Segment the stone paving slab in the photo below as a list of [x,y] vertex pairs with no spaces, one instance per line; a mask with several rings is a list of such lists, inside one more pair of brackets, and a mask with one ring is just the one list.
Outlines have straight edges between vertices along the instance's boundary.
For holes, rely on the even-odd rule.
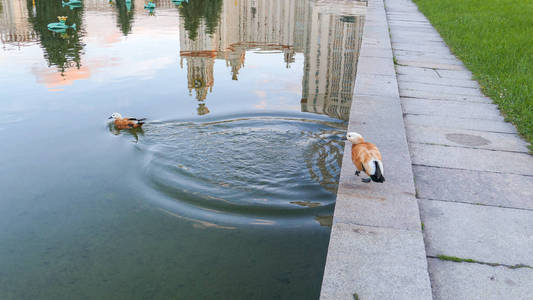
[[517,134],[516,128],[509,123],[499,121],[468,118],[445,116],[423,115],[409,114],[405,114],[404,118],[406,125],[434,126],[442,128],[461,129],[465,129],[475,131],[504,133]]
[[[442,42],[442,40],[438,34],[434,32],[429,31],[425,32],[402,31],[401,31],[396,34],[391,38],[391,42],[394,43],[400,42],[400,43],[406,38],[413,38],[424,39],[424,41],[429,42]],[[442,57],[436,57],[439,59],[446,59],[448,58]]]
[[427,62],[443,64],[450,65],[454,65],[453,68],[459,66],[461,70],[463,66],[462,62],[454,58],[443,57],[440,53],[431,52],[415,51],[403,51],[407,53],[397,53],[399,52],[394,53],[394,57],[395,57],[398,64],[402,66],[402,62],[409,62],[415,60],[418,62]]
[[[401,36],[399,35],[410,35],[411,38],[413,34],[414,35],[417,34],[421,36],[421,37],[430,38],[428,39],[436,38],[440,41],[443,41],[439,34],[438,33],[434,28],[427,26],[422,27],[418,26],[399,26],[390,29],[390,32],[394,34],[391,38],[397,38]],[[397,21],[402,21],[400,20],[394,20]],[[390,15],[387,16],[390,18]]]
[[[415,23],[417,23],[413,25],[409,25],[411,29],[415,28],[421,28],[428,29],[428,32],[436,33],[437,32],[431,25],[428,21],[421,18],[416,19],[416,17],[411,21],[410,20],[411,17],[412,19],[412,15],[406,14],[392,14],[388,12],[387,15],[388,20],[389,18],[389,25],[396,23],[403,22],[411,22]],[[410,28],[406,28],[399,25],[400,26],[391,26],[390,28],[391,32],[398,32],[399,29],[408,29]],[[408,32],[411,30],[405,30]]]
[[393,61],[387,58],[375,57],[365,57],[365,59],[360,59],[358,63],[357,69],[358,77],[360,73],[364,74],[387,75],[391,76],[395,76]]
[[384,75],[368,74],[360,74],[357,78],[358,83],[360,86],[358,89],[358,95],[371,95],[384,96],[390,98],[394,97],[398,98],[399,97],[397,81],[395,76]]
[[[401,43],[396,42],[393,46],[394,54],[411,55],[415,55],[422,52],[427,55],[449,55],[450,53],[445,50],[439,49],[441,48],[436,48],[431,45],[417,45]],[[399,64],[398,66],[414,68],[417,68],[428,69],[424,67],[419,67],[411,66],[403,64]],[[459,71],[454,71],[457,72]]]
[[446,168],[472,170],[490,172],[504,173],[533,176],[533,172],[532,163],[533,157],[524,153],[495,151],[487,150],[426,144],[410,143],[409,145],[413,164]]
[[501,300],[505,299],[522,300],[528,300],[532,299],[533,281],[533,269],[522,268],[513,270],[502,266],[494,267],[480,264],[464,263],[457,263],[430,258],[428,262],[430,271],[433,275],[431,279],[433,290],[433,296],[435,300]]
[[[428,32],[434,32],[436,31],[431,25],[429,22],[412,22],[415,24],[402,24],[402,22],[410,22],[407,20],[408,21],[402,20],[392,20],[388,22],[390,32],[397,32],[403,30],[407,31]],[[386,17],[390,16],[389,12]]]
[[439,75],[440,76],[446,78],[461,78],[466,79],[468,80],[473,79],[472,74],[466,69],[462,71],[444,70],[435,70]]
[[418,76],[422,78],[426,76],[430,76],[434,78],[446,78],[458,80],[461,79],[468,80],[472,80],[472,75],[468,72],[459,71],[441,70],[436,70],[409,66],[405,66],[397,65],[396,67],[396,71],[398,75],[411,75]]
[[[425,79],[430,80],[438,80],[442,78],[443,78],[438,72],[432,69],[423,68],[419,68],[406,66],[396,65],[396,70],[397,76],[404,75],[404,76],[408,76],[411,78],[416,78],[421,80]],[[452,79],[463,79],[461,78],[449,78]],[[399,50],[394,50],[395,52]]]
[[415,21],[403,20],[392,20],[394,21],[390,21],[389,24],[391,26],[415,26],[421,28],[432,28],[431,24],[428,22]]
[[361,49],[359,58],[360,57],[380,57],[390,59],[392,60],[392,52],[390,48],[372,47],[368,46]]
[[414,84],[422,84],[431,85],[438,89],[441,86],[448,86],[468,88],[480,88],[477,82],[473,80],[459,80],[447,78],[441,78],[437,76],[433,77],[434,76],[420,76],[404,75],[400,74],[397,75],[398,83],[403,86],[405,83]]
[[388,228],[382,228],[339,223],[335,223],[333,226],[320,299],[345,300],[362,299],[366,300],[401,299],[410,300],[414,299],[421,300],[432,299],[429,279],[427,275],[427,262],[424,254],[422,237],[418,232]]
[[424,237],[427,255],[432,256],[445,255],[485,262],[512,265],[524,264],[533,266],[533,211],[459,203],[419,199],[422,219],[424,226]]
[[400,41],[397,42],[391,42],[393,51],[394,49],[395,51],[397,47],[398,48],[406,50],[423,51],[427,50],[432,51],[445,51],[440,47],[443,47],[447,45],[442,41],[418,41],[415,43],[408,43],[404,41],[400,42]]
[[428,68],[433,69],[451,70],[460,71],[465,70],[465,67],[462,65],[448,62],[448,63],[436,61],[437,60],[427,60],[411,59],[407,59],[397,58],[396,60],[399,65],[406,65],[414,67]]
[[430,115],[437,116],[445,116],[466,118],[490,120],[499,121],[503,121],[503,117],[500,115],[496,105],[492,104],[467,102],[451,101],[433,99],[433,100],[410,98],[402,98],[402,106],[405,113]]
[[[419,83],[410,81],[402,82],[401,90],[411,90],[415,91],[426,92],[421,98],[433,99],[434,96],[439,97],[437,99],[447,99],[441,97],[440,94],[457,95],[474,96],[482,98],[484,102],[489,103],[493,102],[481,92],[478,87],[461,87],[453,86],[437,85],[429,83]],[[416,79],[417,78],[409,77],[412,79]]]
[[406,61],[418,60],[425,61],[431,60],[440,63],[462,66],[461,62],[454,59],[443,57],[447,55],[444,51],[438,51],[434,49],[428,49],[406,50],[394,48],[394,56],[397,62],[397,66],[425,69],[439,69],[437,68],[432,68],[409,66],[411,65],[399,63],[401,60]]
[[413,164],[446,168],[461,169],[492,172],[504,173],[533,176],[533,156],[523,153],[508,152],[479,149],[474,149],[436,145],[410,143],[409,147]]
[[480,204],[533,210],[533,176],[528,176],[483,172],[466,170],[462,170],[439,168],[420,166],[413,166],[413,171],[416,176],[416,182],[417,196],[420,198],[432,199],[456,202],[465,202],[475,204]]
[[[417,21],[417,24],[402,24],[399,22],[407,22],[404,20],[392,20],[392,15],[386,15],[389,19],[389,25],[393,27],[390,30],[393,35],[391,35],[391,41],[396,42],[400,42],[405,43],[405,41],[410,39],[417,38],[424,43],[439,42],[443,43],[444,42],[437,31],[428,23]],[[398,24],[396,26],[390,24]]]
[[480,103],[492,105],[492,101],[481,95],[468,95],[454,94],[442,92],[435,92],[440,90],[440,88],[436,87],[434,92],[418,90],[414,90],[409,87],[400,87],[400,96],[406,98],[414,98],[426,100],[456,101],[461,102],[465,102]]
[[371,30],[374,32],[370,32],[366,31],[364,35],[363,33],[363,39],[365,39],[365,37],[370,37],[373,39],[382,40],[380,41],[389,40],[389,33],[386,27],[380,27],[376,26]]
[[528,144],[518,136],[513,134],[502,133],[484,132],[436,127],[432,126],[417,126],[407,124],[406,128],[408,133],[408,141],[414,143],[421,143],[442,145],[482,149],[508,151],[529,153]]
[[388,28],[389,27],[385,24],[377,22],[376,22],[372,24],[365,24],[365,30],[363,36],[365,35],[369,37],[381,39],[390,39]]
[[[363,50],[367,47],[381,48],[386,48],[387,43],[390,44],[389,40],[385,41],[374,38],[369,37],[364,39],[363,38],[361,45],[361,52],[365,51],[367,50]],[[369,57],[380,57],[382,56],[369,55],[367,51],[366,56]]]
[[[337,195],[335,218],[336,222],[359,225],[366,224],[373,226],[415,231],[421,229],[421,222],[419,216],[419,210],[416,198],[411,194],[404,194],[398,193],[394,199],[378,194],[369,197],[365,190],[364,186],[361,192],[343,193]],[[405,216],[412,216],[406,219]]]
[[391,25],[401,24],[419,26],[431,26],[431,25],[428,21],[421,18],[412,17],[405,15],[399,15],[395,17],[392,15],[387,15],[390,16],[389,23]]
[[[409,38],[418,39],[422,39],[426,42],[443,42],[439,35],[437,33],[430,31],[423,32],[403,31],[398,31],[392,38],[391,36],[391,41],[393,44],[398,42],[401,43],[404,39]],[[448,59],[450,58],[442,57],[436,57],[439,59]]]
[[393,34],[405,32],[420,33],[433,33],[438,32],[431,26],[427,26],[419,27],[421,26],[403,25],[398,25],[396,26],[388,28],[392,35]]
[[452,54],[446,49],[435,48],[429,49],[430,51],[420,49],[412,50],[407,50],[397,49],[398,48],[394,49],[394,53],[395,55],[412,56],[416,57],[420,56],[433,57],[438,57],[442,59],[449,59],[451,58],[446,57]]
[[430,23],[427,19],[422,16],[418,16],[403,12],[393,12],[388,14],[387,13],[389,22],[392,21],[407,21],[411,22]]

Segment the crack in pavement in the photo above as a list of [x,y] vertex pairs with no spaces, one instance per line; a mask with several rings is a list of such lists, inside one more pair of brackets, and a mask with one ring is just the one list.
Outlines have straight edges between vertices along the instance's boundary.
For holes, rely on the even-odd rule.
[[432,256],[429,255],[426,257],[431,258],[438,259],[443,261],[460,262],[473,263],[486,265],[494,267],[500,266],[512,269],[526,268],[533,269],[533,267],[525,264],[520,264],[512,265],[497,263],[484,262],[471,259],[468,259],[451,256],[444,255]]

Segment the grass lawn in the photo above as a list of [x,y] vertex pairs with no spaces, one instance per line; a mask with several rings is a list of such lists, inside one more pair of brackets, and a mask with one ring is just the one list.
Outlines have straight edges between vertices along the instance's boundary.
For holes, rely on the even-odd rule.
[[[420,9],[439,32],[454,54],[461,59],[480,84],[485,94],[491,98],[498,104],[506,119],[516,125],[519,131],[529,142],[533,144],[533,0],[414,0]],[[529,149],[533,151],[531,144]]]

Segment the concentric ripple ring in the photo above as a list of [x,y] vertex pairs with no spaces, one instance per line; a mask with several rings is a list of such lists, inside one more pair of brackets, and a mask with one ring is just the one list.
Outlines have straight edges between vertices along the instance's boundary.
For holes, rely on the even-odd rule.
[[307,218],[332,211],[337,187],[343,150],[342,136],[345,124],[340,122],[328,122],[321,120],[296,118],[284,116],[233,117],[229,119],[219,119],[201,123],[197,122],[170,121],[149,123],[144,129],[144,135],[136,146],[147,155],[144,170],[145,183],[151,187],[155,201],[163,206],[165,210],[179,216],[214,224],[233,224],[242,223],[264,225],[272,224],[278,219],[292,218],[296,219]]

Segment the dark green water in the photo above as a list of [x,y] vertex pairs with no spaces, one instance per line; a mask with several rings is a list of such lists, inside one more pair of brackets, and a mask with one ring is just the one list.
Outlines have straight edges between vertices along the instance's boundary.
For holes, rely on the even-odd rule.
[[[331,4],[302,0],[190,0],[179,7],[170,1],[157,1],[154,12],[144,11],[142,2],[83,0],[82,7],[64,7],[56,0],[0,0],[0,299],[317,299],[320,291],[343,149],[340,139],[345,130],[352,97],[363,18],[350,15],[351,7],[344,5],[337,12]],[[149,118],[142,131],[118,131],[106,121],[112,113]],[[68,16],[67,24],[76,23],[78,31],[50,32],[46,26],[58,16]]]

